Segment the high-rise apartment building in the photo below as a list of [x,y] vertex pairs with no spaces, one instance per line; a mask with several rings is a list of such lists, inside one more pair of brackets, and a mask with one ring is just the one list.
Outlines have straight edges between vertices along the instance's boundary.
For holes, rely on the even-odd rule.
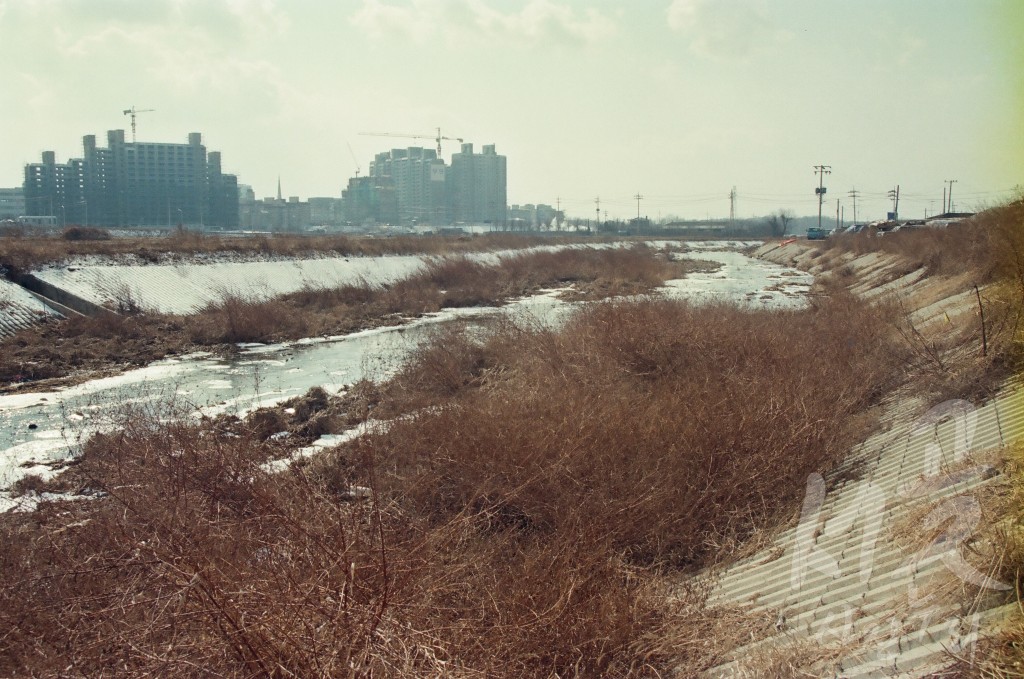
[[450,222],[446,189],[446,167],[444,161],[438,157],[435,150],[418,147],[394,150],[378,154],[370,165],[370,177],[378,180],[389,176],[397,201],[398,219],[402,222],[412,222],[424,224],[446,224]]
[[480,154],[473,153],[473,144],[464,142],[460,152],[452,155],[449,184],[452,218],[453,222],[503,224],[506,218],[507,194],[507,172],[505,156],[497,155],[495,145],[484,145]]
[[399,223],[397,199],[392,178],[388,175],[354,177],[349,179],[347,188],[342,191],[343,216],[348,225],[361,226],[375,223],[382,224],[395,224]]
[[53,151],[42,153],[42,162],[26,165],[24,187],[27,215],[55,215],[61,222],[116,226],[167,226],[180,223],[235,228],[239,223],[239,209],[237,177],[222,172],[220,152],[207,152],[199,133],[190,133],[187,144],[125,142],[124,130],[112,130],[107,133],[107,148],[97,146],[95,134],[83,137],[84,156],[57,165]]

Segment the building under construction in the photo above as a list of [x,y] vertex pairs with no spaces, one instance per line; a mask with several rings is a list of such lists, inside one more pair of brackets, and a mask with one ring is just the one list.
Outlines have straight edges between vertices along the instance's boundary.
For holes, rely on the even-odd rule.
[[83,137],[83,156],[58,165],[53,150],[42,153],[42,162],[25,166],[24,195],[27,215],[52,215],[60,225],[71,223],[106,226],[169,226],[179,224],[233,228],[239,225],[239,202],[236,176],[222,173],[220,152],[207,152],[200,133],[190,133],[187,144],[126,142],[124,130],[112,130],[107,132],[107,148],[97,146],[95,134]]
[[371,163],[368,176],[352,178],[342,195],[346,219],[353,223],[391,223],[445,225],[455,223],[503,225],[507,222],[507,177],[505,156],[498,155],[494,145],[484,146],[481,153],[475,153],[471,143],[462,143],[459,152],[453,153],[450,167],[434,149],[419,147],[400,148],[377,154]]

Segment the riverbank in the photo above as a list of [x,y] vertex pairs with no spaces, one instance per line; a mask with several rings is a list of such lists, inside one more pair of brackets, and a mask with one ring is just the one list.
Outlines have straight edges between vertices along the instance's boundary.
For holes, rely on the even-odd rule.
[[741,639],[723,637],[714,643],[720,653],[708,677],[806,675],[877,676],[1001,676],[1020,661],[1012,645],[1022,638],[1018,595],[1021,575],[1021,518],[1013,503],[1020,495],[1019,443],[1024,437],[1024,397],[1015,379],[1019,341],[1015,322],[1024,298],[1007,256],[1024,236],[1024,206],[1017,204],[985,213],[962,229],[905,233],[891,239],[848,238],[822,243],[799,241],[765,244],[757,256],[817,273],[820,294],[850,293],[897,310],[912,379],[885,399],[882,430],[857,447],[837,470],[808,480],[804,505],[797,522],[747,559],[718,573],[709,601],[719,611],[742,611],[742,620],[774,620]]
[[[356,667],[385,674],[480,673],[516,676],[631,674],[630,665],[666,670],[677,655],[661,645],[680,636],[688,618],[664,599],[673,577],[724,557],[756,530],[785,514],[808,470],[834,463],[864,425],[844,415],[870,406],[872,390],[898,373],[885,335],[847,350],[851,338],[885,328],[855,302],[837,300],[813,310],[772,311],[647,299],[585,306],[557,330],[505,321],[469,332],[449,328],[416,351],[404,370],[378,386],[357,384],[336,410],[315,395],[281,409],[225,431],[218,423],[181,420],[154,428],[139,416],[86,444],[75,471],[96,501],[41,505],[34,514],[3,517],[18,534],[15,560],[2,564],[13,580],[0,597],[45,652],[34,659],[20,654],[19,663],[66,656],[51,646],[59,637],[83,668],[108,664],[88,640],[111,625],[134,647],[143,628],[160,640],[159,665],[168,668],[198,661],[230,675],[249,665],[227,649],[243,638],[256,666],[278,664],[304,675]],[[363,436],[271,473],[266,468],[302,410],[318,430],[364,422]],[[88,577],[91,601],[41,560],[48,553],[55,565],[74,551],[107,567]],[[202,590],[175,609],[112,606],[113,596],[151,599],[149,588],[175,593],[198,573]],[[245,630],[220,635],[216,607],[231,591],[231,619],[246,618]],[[45,589],[61,610],[36,608]],[[136,552],[119,549],[123,534],[143,546]],[[132,655],[130,673],[151,661]],[[807,427],[806,416],[830,426]],[[172,624],[181,636],[167,644]]]
[[[506,252],[483,259],[458,256],[365,261],[352,270],[351,262],[316,259],[319,283],[304,275],[294,276],[305,260],[280,261],[291,277],[278,285],[293,292],[277,295],[251,289],[254,278],[258,287],[260,270],[240,265],[228,272],[220,294],[204,288],[205,299],[211,300],[192,313],[146,312],[146,301],[172,300],[170,309],[185,300],[185,310],[194,307],[179,284],[150,285],[148,297],[124,283],[123,297],[110,312],[99,310],[88,316],[69,313],[63,321],[51,317],[0,341],[4,350],[0,365],[0,392],[15,390],[43,380],[73,382],[197,350],[232,351],[235,344],[245,342],[273,342],[349,334],[355,331],[401,323],[443,309],[501,304],[551,286],[571,286],[574,298],[587,299],[648,293],[667,280],[717,268],[713,262],[670,257],[669,252],[640,245],[633,247],[535,249],[522,252]],[[150,268],[122,268],[118,275],[129,280],[152,275]],[[82,295],[73,285],[54,277],[53,284]],[[70,267],[75,276],[86,266]],[[192,280],[201,275],[198,270],[185,277]],[[104,286],[97,286],[93,294],[103,294]]]
[[[934,379],[979,347],[967,315],[939,313],[922,296],[894,304],[870,304],[837,281],[857,282],[837,256],[807,303],[797,308],[742,307],[648,298],[582,306],[555,327],[503,317],[469,328],[441,327],[392,372],[289,402],[241,420],[226,410],[202,418],[155,416],[139,398],[129,403],[122,423],[86,440],[72,475],[23,484],[36,511],[0,517],[9,551],[0,565],[11,576],[0,591],[0,608],[19,623],[0,649],[3,671],[45,673],[48,667],[123,667],[125,675],[159,671],[189,674],[197,665],[230,677],[279,666],[303,675],[358,672],[410,676],[694,676],[741,655],[766,677],[819,670],[823,657],[758,643],[790,633],[777,605],[759,602],[759,584],[781,584],[784,599],[794,552],[781,541],[817,492],[848,491],[867,479],[874,444],[848,451],[872,432],[885,436],[892,405],[906,389],[932,400],[951,388],[978,389],[983,381]],[[722,599],[706,569],[756,566],[775,562],[782,579],[751,576],[738,604]],[[992,310],[988,372],[1013,336],[993,331],[1007,315]],[[76,503],[38,492],[72,487],[94,500]],[[817,522],[809,533],[822,563],[836,543],[817,543]],[[841,511],[820,535],[845,534]],[[67,571],[81,561],[99,566],[78,578]],[[144,604],[156,598],[175,602],[163,608]],[[778,269],[772,284],[785,288]]]

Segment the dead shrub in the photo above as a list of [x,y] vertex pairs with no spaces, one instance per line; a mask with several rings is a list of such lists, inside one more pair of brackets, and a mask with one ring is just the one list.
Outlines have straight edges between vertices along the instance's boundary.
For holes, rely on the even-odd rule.
[[61,675],[70,663],[80,673],[119,676],[281,676],[282,668],[300,676],[353,676],[382,671],[388,664],[374,660],[373,649],[382,643],[390,579],[377,536],[389,520],[366,504],[337,505],[301,475],[267,476],[258,465],[267,456],[252,440],[217,438],[197,427],[180,424],[158,427],[142,426],[138,418],[119,433],[95,437],[86,447],[81,469],[107,498],[64,510],[53,506],[33,516],[0,516],[5,544],[18,543],[0,553],[5,580],[0,590],[0,616],[7,631],[0,638],[0,674]]
[[[251,431],[220,436],[214,424],[181,419],[164,424],[130,412],[122,428],[89,441],[76,471],[106,497],[79,505],[51,505],[32,515],[0,515],[1,564],[0,615],[11,633],[0,637],[0,674],[53,675],[72,665],[84,674],[201,676],[663,676],[680,667],[695,674],[717,660],[716,649],[699,638],[738,618],[703,612],[698,592],[666,604],[667,576],[722,559],[753,531],[787,518],[798,504],[807,473],[829,466],[857,436],[845,415],[868,408],[879,388],[899,373],[883,322],[856,301],[838,296],[807,311],[770,313],[651,300],[590,305],[559,330],[500,323],[485,331],[443,331],[386,386],[356,388],[345,403],[361,412],[405,414],[387,429],[271,476],[261,466],[280,452]],[[290,404],[309,424],[335,412],[332,400],[315,391]]]
[[100,241],[109,240],[111,236],[110,232],[105,229],[95,227],[81,226],[70,226],[62,230],[62,238],[67,241]]
[[415,360],[392,381],[390,395],[405,410],[448,399],[446,406],[422,413],[359,445],[388,452],[381,488],[415,513],[444,521],[486,504],[524,518],[534,529],[557,532],[579,520],[597,524],[616,550],[638,564],[694,568],[722,557],[719,550],[788,513],[809,472],[824,469],[840,457],[860,432],[850,430],[848,414],[864,410],[898,371],[901,355],[875,314],[850,298],[828,302],[812,312],[749,313],[728,307],[695,308],[673,302],[606,303],[576,315],[561,331],[499,328],[479,342],[447,335],[419,351]]

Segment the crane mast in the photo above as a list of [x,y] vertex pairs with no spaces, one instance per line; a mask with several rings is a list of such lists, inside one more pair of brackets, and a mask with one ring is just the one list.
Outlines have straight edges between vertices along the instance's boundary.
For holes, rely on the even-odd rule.
[[123,115],[130,115],[131,119],[132,141],[134,144],[136,140],[136,117],[138,113],[152,112],[156,110],[152,109],[138,109],[133,105],[130,109],[126,109],[123,111]]

